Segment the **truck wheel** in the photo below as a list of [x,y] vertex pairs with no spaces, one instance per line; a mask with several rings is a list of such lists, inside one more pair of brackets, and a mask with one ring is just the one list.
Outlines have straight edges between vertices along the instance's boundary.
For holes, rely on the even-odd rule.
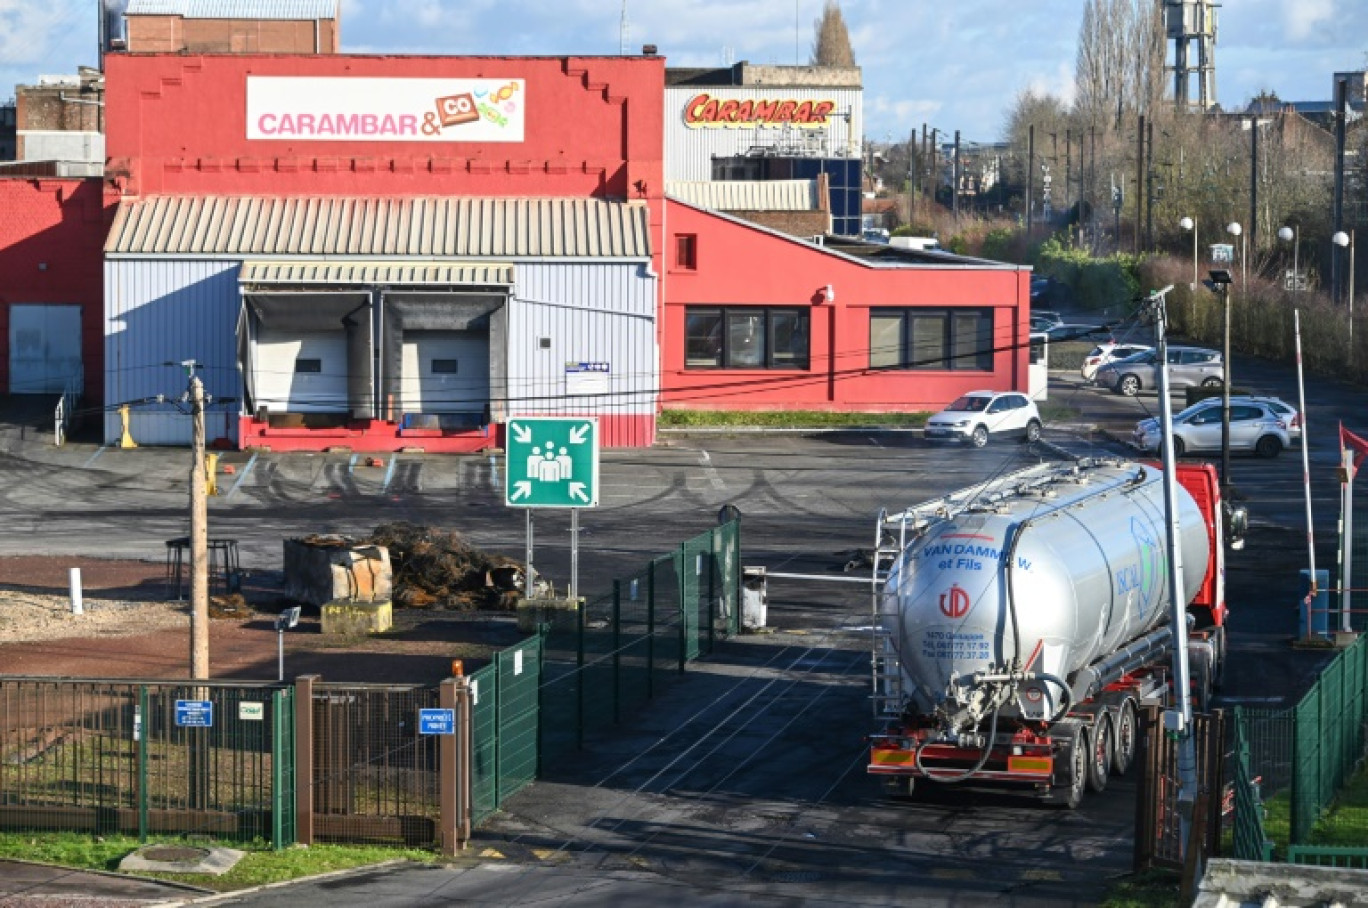
[[1134,761],[1137,748],[1137,715],[1133,700],[1125,700],[1117,712],[1113,729],[1113,754],[1111,769],[1114,776],[1124,776]]
[[1126,374],[1120,379],[1116,387],[1117,391],[1124,396],[1133,397],[1141,390],[1141,383],[1139,378],[1132,374]]
[[1056,759],[1056,769],[1049,792],[1045,797],[1047,803],[1072,810],[1080,805],[1087,787],[1088,766],[1090,762],[1091,736],[1082,726],[1072,723],[1053,737],[1062,744]]
[[1111,770],[1113,749],[1113,737],[1111,717],[1104,712],[1099,718],[1093,730],[1087,778],[1089,788],[1098,793],[1105,791]]
[[985,426],[980,425],[975,427],[970,436],[970,440],[974,447],[981,448],[987,445],[989,435]]

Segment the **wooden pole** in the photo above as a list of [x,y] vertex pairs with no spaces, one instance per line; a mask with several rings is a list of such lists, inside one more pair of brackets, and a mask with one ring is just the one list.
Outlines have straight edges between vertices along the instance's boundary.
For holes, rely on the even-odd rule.
[[191,613],[191,678],[198,680],[209,678],[209,654],[207,550],[207,493],[205,471],[205,423],[203,386],[199,377],[192,375],[190,381],[190,393],[192,409],[192,460],[190,481]]

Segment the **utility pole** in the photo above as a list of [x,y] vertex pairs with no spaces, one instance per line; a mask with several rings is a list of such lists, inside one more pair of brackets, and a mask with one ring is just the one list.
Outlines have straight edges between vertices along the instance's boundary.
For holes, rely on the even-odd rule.
[[190,475],[190,520],[191,654],[191,677],[196,680],[209,679],[209,649],[207,501],[205,462],[205,435],[204,390],[200,377],[194,373],[197,365],[194,361],[185,361],[185,365],[189,374],[189,395],[192,419],[192,461]]
[[[1334,169],[1334,184],[1332,206],[1332,235],[1343,231],[1343,205],[1345,174],[1345,165],[1347,82],[1343,79],[1337,79],[1335,86],[1335,139],[1336,145]],[[1336,245],[1332,244],[1332,276],[1331,299],[1337,305],[1340,301],[1340,279],[1341,269],[1338,267],[1342,258]]]
[[954,134],[953,192],[952,198],[953,202],[953,212],[957,223],[959,219],[960,209],[960,130],[956,130]]
[[[1258,194],[1258,132],[1259,124],[1257,114],[1251,120],[1251,140],[1250,203],[1250,214],[1248,224],[1244,234],[1247,251],[1251,249],[1257,254],[1257,245],[1256,238],[1257,234]],[[1247,288],[1242,282],[1242,292],[1247,292]],[[1243,267],[1247,269],[1247,263]]]
[[[1071,130],[1066,129],[1066,164],[1064,194],[1064,203],[1066,207],[1066,225],[1067,223],[1068,212],[1072,210],[1072,169],[1071,165],[1072,153],[1072,143]],[[1068,230],[1072,242],[1074,230]]]
[[1154,191],[1153,180],[1154,176],[1153,161],[1153,121],[1151,118],[1148,123],[1148,130],[1146,138],[1146,206],[1145,249],[1150,252],[1154,251],[1153,232],[1153,211]]
[[1034,171],[1035,163],[1034,158],[1035,154],[1034,147],[1034,124],[1028,126],[1028,154],[1027,177],[1026,210],[1026,232],[1028,243],[1032,236],[1034,196]]

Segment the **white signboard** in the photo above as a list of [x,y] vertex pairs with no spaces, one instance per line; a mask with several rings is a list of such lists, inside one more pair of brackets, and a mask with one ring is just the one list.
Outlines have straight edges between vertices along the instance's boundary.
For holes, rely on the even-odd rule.
[[526,88],[524,79],[468,79],[247,76],[247,138],[254,140],[329,141],[515,142],[524,141]]

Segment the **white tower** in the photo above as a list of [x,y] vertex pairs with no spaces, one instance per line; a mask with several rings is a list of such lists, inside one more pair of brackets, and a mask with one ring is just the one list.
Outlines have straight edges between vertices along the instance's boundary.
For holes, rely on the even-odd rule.
[[[1174,42],[1174,95],[1178,111],[1205,111],[1216,105],[1215,65],[1214,56],[1217,32],[1216,3],[1211,0],[1164,0],[1166,19],[1166,36]],[[1197,96],[1195,102],[1191,96],[1191,78],[1194,74],[1197,79]],[[1190,47],[1194,41],[1197,45],[1195,66],[1190,57]]]

